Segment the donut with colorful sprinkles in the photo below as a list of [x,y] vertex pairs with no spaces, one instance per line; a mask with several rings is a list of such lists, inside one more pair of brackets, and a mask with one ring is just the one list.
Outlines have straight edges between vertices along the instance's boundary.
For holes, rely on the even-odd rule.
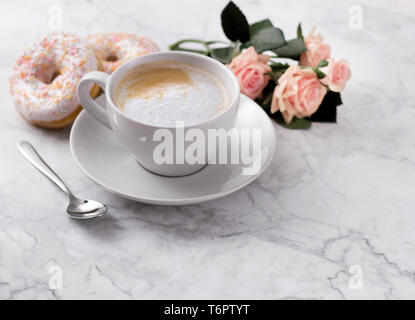
[[146,37],[134,35],[134,34],[110,32],[108,33],[100,33],[89,35],[87,38],[87,44],[95,50],[97,58],[100,60],[104,72],[110,74],[122,64],[134,58],[147,54],[157,52],[159,49],[157,45],[153,41]]
[[[40,39],[30,47],[26,48],[24,52],[15,63],[10,80],[10,90],[16,109],[29,123],[48,128],[62,128],[72,123],[81,109],[76,93],[76,85],[82,77],[89,72],[98,70],[99,63],[93,50],[87,46],[80,38],[73,34],[57,32]],[[99,86],[92,86],[91,95],[95,97],[99,92]]]

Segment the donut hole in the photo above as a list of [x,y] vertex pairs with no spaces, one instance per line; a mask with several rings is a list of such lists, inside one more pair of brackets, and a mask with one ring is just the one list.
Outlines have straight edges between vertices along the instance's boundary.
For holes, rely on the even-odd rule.
[[119,60],[118,56],[114,53],[112,53],[108,55],[105,60],[108,62],[115,62]]
[[51,65],[47,66],[41,66],[39,72],[37,72],[37,79],[45,84],[51,84],[57,77],[61,75],[60,69],[55,66],[49,66]]
[[53,72],[49,83],[51,83],[60,75],[61,75],[60,71],[58,70],[54,70],[54,72]]

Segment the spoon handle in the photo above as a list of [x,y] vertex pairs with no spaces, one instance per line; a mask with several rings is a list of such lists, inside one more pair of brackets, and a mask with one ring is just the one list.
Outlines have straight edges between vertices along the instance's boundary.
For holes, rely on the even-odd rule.
[[48,165],[41,157],[32,145],[27,141],[21,141],[17,144],[17,148],[20,153],[36,168],[53,182],[63,191],[71,198],[72,194],[69,189],[65,184],[58,176]]

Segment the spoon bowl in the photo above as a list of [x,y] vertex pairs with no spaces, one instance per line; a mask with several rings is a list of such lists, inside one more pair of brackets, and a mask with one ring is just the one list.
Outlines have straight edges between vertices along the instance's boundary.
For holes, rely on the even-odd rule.
[[104,215],[107,211],[107,207],[103,204],[93,200],[83,200],[76,198],[71,200],[67,208],[68,215],[75,219],[88,219],[98,217]]

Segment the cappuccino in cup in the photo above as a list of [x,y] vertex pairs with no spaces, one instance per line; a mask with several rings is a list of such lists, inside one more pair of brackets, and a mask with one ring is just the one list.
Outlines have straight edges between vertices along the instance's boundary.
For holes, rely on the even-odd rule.
[[[163,176],[178,177],[194,173],[204,168],[210,159],[216,158],[217,152],[216,143],[210,143],[209,132],[222,132],[226,134],[235,127],[240,98],[240,89],[238,81],[231,70],[216,60],[199,54],[184,52],[162,52],[142,56],[125,63],[110,75],[97,71],[86,74],[78,83],[77,92],[81,104],[89,114],[113,132],[120,144],[127,148],[138,163],[149,171]],[[98,84],[105,92],[105,108],[90,97],[91,84]],[[192,153],[193,157],[185,156]],[[225,139],[219,139],[226,143]]]
[[129,118],[149,125],[165,127],[175,127],[177,121],[182,121],[186,127],[203,123],[221,113],[229,107],[231,100],[230,94],[222,79],[207,70],[195,65],[176,61],[159,61],[141,65],[130,71],[118,84],[115,90],[114,101],[117,107]]

